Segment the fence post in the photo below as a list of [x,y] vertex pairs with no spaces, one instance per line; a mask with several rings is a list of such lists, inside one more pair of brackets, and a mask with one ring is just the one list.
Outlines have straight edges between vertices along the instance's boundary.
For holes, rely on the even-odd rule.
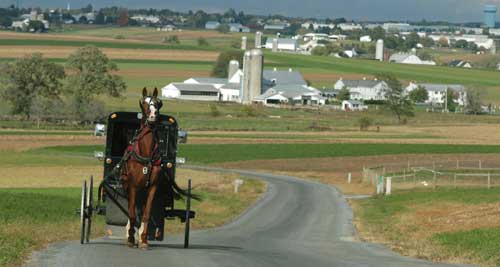
[[351,184],[351,177],[352,179],[351,173],[348,173],[348,184]]
[[391,193],[391,183],[392,177],[387,177],[386,180],[386,190],[385,194],[388,195],[392,194]]
[[454,186],[455,190],[457,187],[456,182],[457,178],[457,174],[455,172],[454,177]]
[[492,188],[491,187],[491,176],[489,172],[488,174],[488,189]]
[[437,181],[436,172],[434,169],[434,173],[433,171],[434,174],[433,179],[433,188],[436,189],[436,183]]
[[403,174],[404,182],[406,182],[406,169],[403,169]]
[[483,161],[479,160],[479,169],[482,169],[482,162]]
[[457,158],[456,163],[456,169],[459,169],[459,161]]

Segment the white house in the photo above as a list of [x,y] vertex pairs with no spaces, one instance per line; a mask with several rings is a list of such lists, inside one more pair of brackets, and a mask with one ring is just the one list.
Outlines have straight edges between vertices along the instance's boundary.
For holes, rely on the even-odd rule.
[[[278,38],[277,40],[278,44],[278,50],[289,51],[295,51],[299,48],[298,41],[293,39]],[[265,48],[268,49],[272,49],[273,47],[273,39],[275,38],[268,38],[266,41]]]
[[405,53],[398,53],[391,55],[391,56],[389,60],[391,62],[402,64],[407,64],[426,65],[435,65],[437,64],[433,61],[428,61],[422,60],[417,56],[413,54]]
[[360,42],[372,42],[372,40],[370,36],[368,35],[360,37]]
[[171,83],[161,89],[163,99],[164,98],[173,98],[187,100],[210,101],[220,101],[220,93],[218,88],[211,84],[199,84],[177,83]]
[[427,90],[428,94],[428,98],[424,103],[431,104],[439,104],[441,105],[445,103],[446,99],[446,93],[449,89],[454,92],[456,98],[455,102],[461,106],[465,105],[466,97],[466,90],[463,85],[455,84],[441,84],[421,83],[419,84],[412,82],[404,89],[409,93],[414,90],[418,88],[419,86]]
[[320,91],[312,87],[306,85],[286,84],[277,85],[265,91],[262,95],[255,97],[253,101],[257,103],[261,103],[265,105],[291,104],[312,105],[316,106],[325,104],[326,98],[322,96]]
[[343,89],[344,87],[348,89],[350,93],[351,100],[385,100],[385,91],[387,90],[388,86],[384,81],[363,79],[364,80],[344,80],[341,78],[334,84],[334,89],[339,90]]
[[342,105],[341,109],[344,111],[361,111],[366,110],[369,108],[361,102],[356,100],[344,100],[343,102],[342,100]]

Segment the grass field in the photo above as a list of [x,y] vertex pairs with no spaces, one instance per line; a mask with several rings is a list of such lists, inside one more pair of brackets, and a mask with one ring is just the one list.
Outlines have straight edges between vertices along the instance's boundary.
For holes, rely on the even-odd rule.
[[[377,155],[412,154],[446,154],[469,153],[500,153],[500,146],[470,145],[431,145],[419,144],[415,145],[411,144],[241,144],[193,145],[187,144],[180,146],[179,152],[181,157],[186,157],[189,163],[194,164],[208,164],[248,160],[269,159],[323,158],[328,157],[364,156]],[[84,163],[92,157],[94,151],[102,151],[104,146],[57,146],[37,149],[19,153],[18,158],[10,160],[6,159],[1,165],[8,165],[20,160],[24,162],[28,165],[35,164],[49,164],[50,160],[56,164],[62,164],[76,159],[80,160]],[[54,156],[59,160],[54,162]]]
[[396,193],[388,197],[377,197],[364,200],[353,201],[357,216],[356,221],[362,238],[385,243],[397,251],[406,255],[442,261],[477,263],[481,263],[487,266],[499,266],[498,245],[500,241],[500,225],[497,211],[500,206],[500,188],[490,189],[439,189],[435,191],[425,191],[419,190]]

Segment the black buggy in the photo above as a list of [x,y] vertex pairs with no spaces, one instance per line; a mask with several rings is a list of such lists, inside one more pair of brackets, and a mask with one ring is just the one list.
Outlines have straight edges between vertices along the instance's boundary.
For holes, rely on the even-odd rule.
[[[140,113],[134,112],[115,112],[108,116],[105,152],[95,152],[95,156],[104,161],[104,168],[103,179],[98,188],[97,204],[94,204],[93,189],[93,176],[88,182],[83,180],[81,202],[81,206],[77,211],[81,218],[81,244],[89,241],[93,214],[105,215],[107,225],[114,226],[126,226],[128,222],[128,200],[121,183],[114,171],[116,166],[120,161],[135,133],[140,127]],[[180,189],[175,182],[176,165],[186,160],[177,157],[178,143],[185,143],[188,135],[183,131],[179,131],[176,119],[167,115],[160,115],[159,125],[160,133],[159,148],[161,156],[161,162],[162,170],[172,179],[159,187],[154,198],[149,225],[148,240],[163,241],[165,219],[171,220],[179,218],[185,225],[184,248],[189,247],[190,219],[195,218],[195,212],[190,210],[191,194],[191,180],[188,181],[188,187],[184,194],[186,198],[186,209],[174,209],[174,201],[179,195]],[[139,200],[136,208],[139,219],[142,213],[140,208],[142,204]]]

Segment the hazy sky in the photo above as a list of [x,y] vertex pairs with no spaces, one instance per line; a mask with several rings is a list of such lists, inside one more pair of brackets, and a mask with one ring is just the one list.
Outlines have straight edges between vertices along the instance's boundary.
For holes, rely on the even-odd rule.
[[[74,8],[90,3],[97,7],[114,5],[132,7],[168,8],[174,10],[196,10],[201,9],[212,12],[224,11],[231,8],[253,14],[279,14],[292,16],[326,18],[345,17],[349,19],[362,20],[419,20],[423,19],[432,20],[444,20],[456,22],[475,21],[482,21],[482,11],[484,3],[495,4],[500,9],[500,0],[305,0],[252,0],[248,1],[236,0],[20,0],[22,5],[26,7],[36,6],[47,7],[66,7],[68,1]],[[5,6],[15,2],[17,0],[0,0],[0,6]]]

